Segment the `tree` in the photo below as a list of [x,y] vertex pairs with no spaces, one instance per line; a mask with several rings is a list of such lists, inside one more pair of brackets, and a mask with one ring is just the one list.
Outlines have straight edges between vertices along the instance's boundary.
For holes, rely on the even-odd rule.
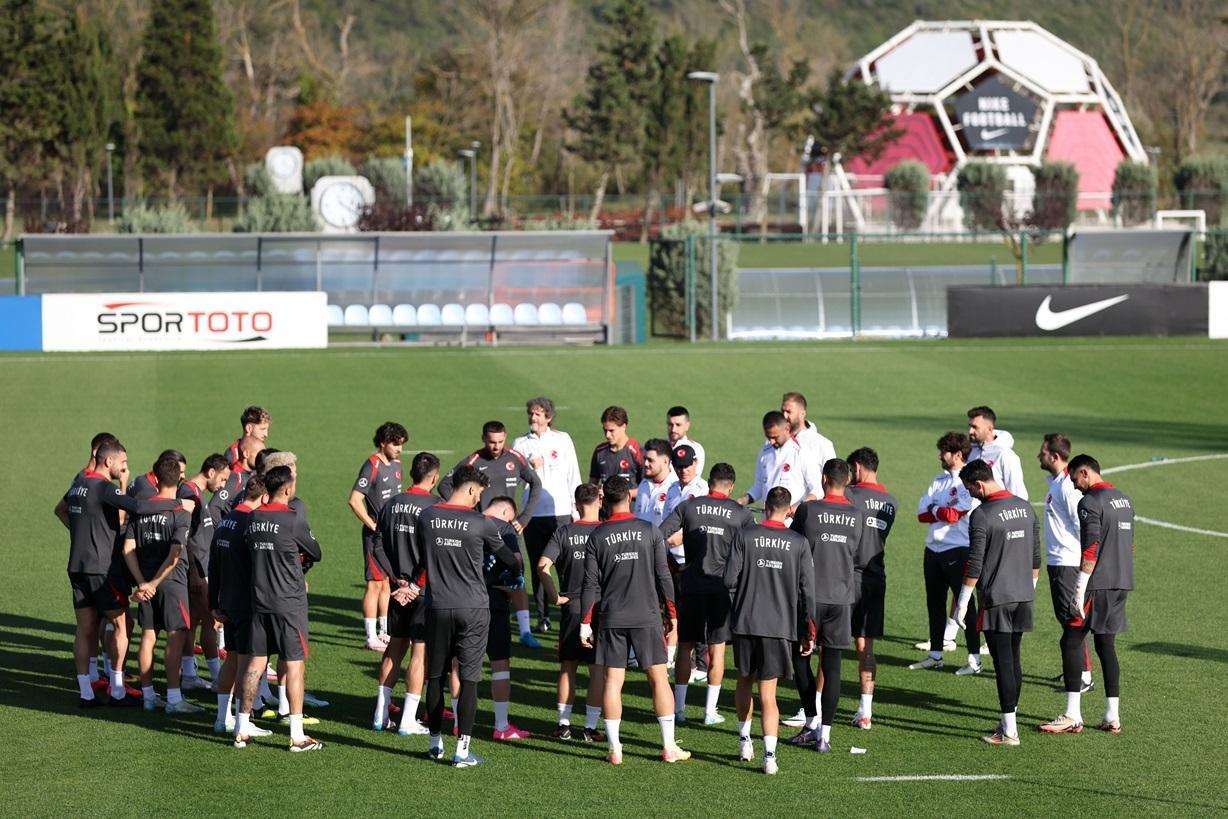
[[233,113],[233,98],[222,77],[222,51],[215,34],[212,0],[154,0],[144,38],[144,53],[138,71],[137,110],[136,115],[140,153],[146,170],[163,177],[168,195],[176,199],[184,183],[212,183],[228,158],[233,157],[237,144]]
[[598,37],[598,51],[586,74],[586,87],[564,114],[564,120],[576,136],[567,146],[575,155],[600,167],[600,176],[590,216],[594,221],[600,213],[606,189],[612,173],[635,164],[644,147],[647,103],[655,81],[655,22],[644,0],[616,0],[605,19]]
[[888,191],[891,220],[900,229],[906,231],[916,231],[923,223],[928,205],[930,178],[929,169],[922,163],[914,161],[902,161],[891,168],[884,177],[884,185]]
[[0,78],[0,149],[0,179],[6,191],[4,239],[12,238],[18,187],[38,172],[38,161],[44,157],[47,143],[53,139],[57,124],[53,115],[58,106],[54,87],[45,81],[59,57],[53,21],[37,0],[1,0],[0,5],[0,54],[5,54],[5,66]]
[[871,161],[880,157],[887,147],[904,135],[903,129],[896,127],[890,118],[891,96],[884,90],[869,86],[855,78],[845,78],[839,69],[834,69],[829,75],[826,87],[815,92],[812,98],[814,117],[811,123],[811,134],[814,139],[810,154],[812,158],[828,162],[862,157]]

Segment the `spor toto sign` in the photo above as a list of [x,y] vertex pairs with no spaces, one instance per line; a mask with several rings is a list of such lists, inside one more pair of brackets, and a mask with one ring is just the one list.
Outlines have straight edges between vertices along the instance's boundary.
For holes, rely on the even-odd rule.
[[133,350],[190,350],[272,348],[321,348],[327,346],[326,294],[322,292],[236,292],[232,293],[151,293],[47,294],[42,297],[43,349],[65,351]]
[[1039,107],[1035,101],[1011,87],[998,76],[994,75],[976,85],[969,91],[955,98],[952,103],[966,146],[975,151],[1002,149],[1029,149],[1034,140],[1033,124]]

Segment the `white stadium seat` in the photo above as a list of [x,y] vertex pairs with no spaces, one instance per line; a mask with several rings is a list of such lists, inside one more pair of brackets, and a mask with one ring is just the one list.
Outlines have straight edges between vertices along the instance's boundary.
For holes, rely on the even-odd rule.
[[417,324],[417,313],[416,309],[413,305],[405,304],[398,304],[393,308],[392,315],[392,321],[394,325],[401,326],[412,326]]
[[476,303],[467,305],[465,309],[465,324],[469,326],[487,326],[491,323],[489,310],[485,304]]
[[368,317],[369,323],[373,326],[390,326],[393,322],[392,310],[388,305],[382,304],[375,304],[370,307]]
[[418,307],[417,318],[419,325],[430,325],[437,326],[442,324],[440,309],[436,304],[423,304]]
[[345,322],[344,317],[344,313],[341,307],[337,305],[329,304],[326,309],[328,326],[332,327],[343,326]]
[[516,305],[514,312],[515,323],[518,325],[539,325],[538,310],[535,305],[528,303],[522,303]]
[[463,326],[465,323],[465,309],[459,303],[448,303],[443,306],[441,316],[442,324],[450,326]]
[[563,314],[562,309],[557,303],[543,303],[538,310],[538,322],[543,325],[563,325]]
[[515,322],[514,312],[510,305],[502,303],[498,303],[491,306],[490,311],[490,322],[494,325],[513,325]]
[[563,323],[569,325],[588,324],[587,312],[582,304],[573,302],[564,304],[562,310]]
[[345,308],[344,315],[344,321],[346,326],[370,326],[369,318],[367,306],[362,305],[350,305]]

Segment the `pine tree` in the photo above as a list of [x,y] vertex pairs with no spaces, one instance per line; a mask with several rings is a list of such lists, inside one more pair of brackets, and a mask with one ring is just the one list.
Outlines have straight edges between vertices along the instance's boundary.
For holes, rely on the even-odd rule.
[[144,38],[144,52],[138,72],[137,110],[136,115],[143,168],[164,178],[168,195],[174,199],[183,185],[208,183],[219,177],[225,159],[233,156],[237,146],[232,96],[222,77],[222,50],[215,32],[212,0],[154,0]]
[[565,123],[575,132],[576,139],[567,147],[584,160],[598,166],[602,171],[589,219],[597,219],[611,173],[617,168],[631,168],[635,166],[645,143],[647,109],[656,81],[656,42],[655,21],[644,0],[616,0],[606,15],[597,36],[599,47],[587,73],[586,88],[574,101],[572,109],[564,112]]

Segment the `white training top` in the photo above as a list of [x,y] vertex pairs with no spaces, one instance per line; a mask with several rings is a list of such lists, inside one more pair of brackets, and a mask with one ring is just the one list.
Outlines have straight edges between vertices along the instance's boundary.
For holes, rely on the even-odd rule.
[[659,527],[663,522],[667,514],[666,507],[670,491],[679,482],[672,468],[660,483],[644,478],[638,486],[633,509],[634,515]]
[[667,516],[682,502],[693,497],[708,495],[709,489],[708,483],[697,474],[694,480],[688,484],[682,484],[680,480],[676,480],[668,486],[663,518]]
[[810,458],[816,461],[820,474],[827,461],[836,458],[833,442],[818,432],[817,428],[812,422],[807,421],[802,429],[794,436]]
[[1080,566],[1082,549],[1078,513],[1078,506],[1083,496],[1075,486],[1067,471],[1063,470],[1057,477],[1048,476],[1048,491],[1046,496],[1044,525],[1047,554],[1047,565],[1074,567]]
[[926,492],[922,494],[918,504],[918,516],[937,513],[944,508],[953,508],[958,516],[954,522],[938,519],[930,522],[926,537],[926,548],[938,553],[969,546],[969,527],[968,514],[980,503],[968,493],[958,475],[958,471],[944,471],[936,475]]
[[705,468],[705,451],[702,445],[686,436],[683,436],[671,444],[671,448],[676,448],[681,445],[687,445],[692,447],[695,452],[697,470],[696,475],[701,478],[706,475]]
[[791,504],[795,505],[809,495],[819,498],[823,495],[821,483],[821,468],[795,438],[790,438],[779,449],[770,442],[765,443],[761,449],[758,457],[754,483],[747,492],[754,501],[761,502],[772,488],[783,485],[790,492]]
[[512,448],[531,462],[535,458],[541,457],[543,464],[535,469],[541,481],[542,489],[539,497],[529,497],[529,488],[525,487],[522,508],[531,508],[531,517],[572,517],[575,490],[581,482],[580,472],[572,438],[565,432],[549,429],[540,436],[530,432],[515,439]]
[[973,443],[969,461],[980,459],[985,461],[992,469],[995,478],[1005,490],[1026,501],[1028,497],[1021,461],[1013,449],[1014,440],[1010,433],[1003,430],[995,430],[995,439],[984,446]]

